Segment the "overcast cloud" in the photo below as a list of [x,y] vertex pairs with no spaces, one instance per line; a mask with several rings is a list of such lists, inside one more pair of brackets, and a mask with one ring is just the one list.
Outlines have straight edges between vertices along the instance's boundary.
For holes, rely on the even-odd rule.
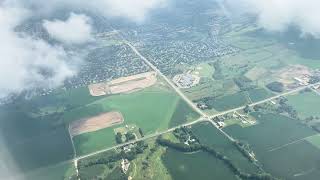
[[43,25],[44,27],[51,36],[55,39],[61,42],[68,44],[82,44],[87,42],[93,39],[92,34],[92,28],[90,22],[90,18],[87,16],[83,14],[78,14],[70,13],[70,14],[69,18],[65,21],[60,20],[56,19],[52,21],[46,20],[43,21]]
[[239,11],[252,14],[257,15],[258,20],[258,24],[262,27],[270,31],[277,31],[282,32],[287,30],[289,26],[294,26],[300,29],[303,35],[310,35],[316,38],[320,38],[320,13],[319,9],[320,5],[320,0],[226,0],[228,5]]

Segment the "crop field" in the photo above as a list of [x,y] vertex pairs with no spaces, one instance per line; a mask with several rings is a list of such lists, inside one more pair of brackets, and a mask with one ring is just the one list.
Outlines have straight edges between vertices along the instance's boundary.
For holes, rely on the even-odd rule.
[[176,109],[174,113],[172,115],[171,119],[169,123],[169,127],[172,127],[180,125],[189,121],[195,120],[196,119],[200,117],[199,114],[198,114],[192,110],[190,106],[184,101],[180,99],[176,107]]
[[254,102],[260,101],[268,98],[274,95],[274,94],[267,90],[263,88],[259,88],[261,89],[254,89],[247,91],[251,101]]
[[[87,112],[90,114],[95,107],[104,112],[111,111],[117,111],[121,113],[124,119],[122,126],[129,124],[133,124],[140,128],[144,134],[150,134],[158,131],[167,129],[169,127],[174,126],[180,123],[193,120],[198,117],[197,113],[193,112],[191,108],[174,93],[170,91],[167,91],[155,88],[147,88],[147,89],[129,94],[125,94],[110,96],[94,102],[80,109],[83,112]],[[87,133],[74,137],[76,147],[78,155],[87,153],[115,145],[113,127],[109,128],[103,129],[95,132]],[[68,112],[78,116],[78,109],[74,112]],[[81,114],[82,118],[86,116],[85,114]]]
[[306,140],[313,145],[319,148],[320,150],[320,135],[318,134],[319,135],[312,136],[307,138]]
[[47,167],[41,168],[26,174],[23,178],[26,180],[45,180],[43,179],[50,180],[61,180],[76,179],[76,172],[73,163],[69,162],[71,163],[65,162],[67,163],[59,163],[59,164]]
[[[316,165],[319,160],[318,154],[320,153],[319,149],[310,144],[305,140],[317,134],[312,129],[301,124],[297,121],[281,115],[275,114],[271,114],[253,113],[252,115],[260,122],[257,125],[244,128],[238,125],[234,125],[224,128],[225,131],[236,139],[249,143],[257,158],[263,165],[266,171],[283,178],[290,179],[298,178],[296,175],[305,172],[307,176],[308,170],[320,167]],[[303,178],[302,174],[300,178]]]
[[224,92],[221,92],[221,89],[223,89],[223,82],[219,81],[215,81],[209,78],[204,78],[206,79],[201,79],[199,84],[196,86],[186,89],[183,90],[183,91],[187,96],[189,98],[192,100],[196,100],[201,98],[204,97],[214,96],[223,95]]
[[73,157],[73,153],[70,138],[68,133],[67,126],[56,124],[52,120],[53,116],[49,116],[46,120],[41,117],[34,118],[32,115],[27,113],[31,111],[25,111],[22,109],[29,109],[31,105],[24,105],[18,106],[14,107],[2,107],[0,111],[0,131],[4,144],[8,149],[13,157],[18,169],[19,169],[23,172],[28,172],[43,167],[49,166],[69,159]]
[[235,108],[246,105],[248,103],[248,99],[246,95],[245,94],[240,92],[235,94],[224,96],[220,98],[215,99],[214,103],[213,104],[213,108],[218,111],[222,111]]
[[238,167],[242,170],[248,173],[256,173],[258,170],[247,158],[243,156],[243,155],[231,142],[214,127],[210,123],[206,122],[207,123],[199,123],[192,126],[192,131],[196,137],[200,140],[201,143],[211,146],[219,152],[223,153],[226,156]]
[[319,104],[320,106],[320,95],[316,94],[317,93],[310,91],[312,92],[301,92],[297,94],[289,96],[288,97],[288,104],[292,106],[298,113],[298,115],[302,118],[304,118],[312,116],[316,116],[320,117]]
[[207,153],[203,152],[189,153],[182,153],[175,150],[169,148],[162,157],[163,162],[166,167],[171,175],[173,180],[181,180],[179,179],[190,180],[199,179],[203,180],[222,179],[235,180],[236,178],[231,171],[227,168],[223,162],[213,157]]
[[115,139],[115,135],[113,127],[114,128],[118,127],[116,126],[99,130],[98,131],[81,134],[73,137],[73,139],[76,150],[77,155],[84,155],[94,151],[103,149],[109,147],[110,147],[116,144]]

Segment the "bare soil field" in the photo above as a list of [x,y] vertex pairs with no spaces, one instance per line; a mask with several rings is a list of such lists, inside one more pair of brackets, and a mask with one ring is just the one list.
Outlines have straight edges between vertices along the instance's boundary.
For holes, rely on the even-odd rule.
[[104,113],[93,117],[81,120],[75,121],[72,122],[69,126],[69,130],[71,135],[74,136],[89,132],[91,132],[106,128],[114,125],[122,123],[124,120],[122,114],[119,112],[107,112],[109,113]]
[[149,87],[155,84],[157,80],[156,73],[154,72],[148,72],[144,73],[131,76],[118,78],[109,82],[102,83],[92,84],[88,86],[90,93],[93,96],[101,96],[110,94],[129,93]]

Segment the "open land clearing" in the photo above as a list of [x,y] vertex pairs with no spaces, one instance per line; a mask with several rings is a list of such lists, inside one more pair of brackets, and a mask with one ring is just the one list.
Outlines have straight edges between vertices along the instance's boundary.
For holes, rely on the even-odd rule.
[[145,72],[147,73],[143,73],[131,76],[118,78],[109,82],[103,83],[92,84],[88,86],[91,95],[94,96],[100,96],[112,94],[127,93],[133,92],[139,90],[149,87],[155,84],[157,80],[156,73],[154,72]]
[[119,112],[106,112],[108,113],[103,113],[99,115],[86,119],[75,121],[73,121],[70,125],[70,132],[72,136],[81,135],[79,134],[86,133],[96,131],[102,129],[115,125],[123,123],[124,120],[121,113]]

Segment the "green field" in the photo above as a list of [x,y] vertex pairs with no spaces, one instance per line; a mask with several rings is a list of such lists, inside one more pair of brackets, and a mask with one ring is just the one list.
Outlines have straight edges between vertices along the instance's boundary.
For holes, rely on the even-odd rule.
[[15,107],[2,107],[0,110],[0,128],[1,142],[1,146],[5,146],[12,156],[18,169],[23,172],[27,172],[42,167],[49,166],[56,163],[67,160],[73,157],[73,152],[67,128],[66,126],[54,123],[54,118],[50,116],[47,118],[39,117],[35,118],[27,113],[31,111],[25,111],[24,108],[30,108],[26,106],[18,105]]
[[298,115],[302,118],[304,118],[312,116],[316,116],[320,117],[320,113],[319,109],[320,103],[320,96],[316,94],[317,93],[310,91],[312,92],[302,92],[295,95],[289,96],[287,97],[288,101],[287,103],[293,107],[298,113]]
[[238,93],[221,97],[222,98],[218,98],[214,101],[213,108],[218,111],[223,111],[239,107],[246,105],[248,102],[248,100],[245,94],[240,92],[241,93]]
[[[69,117],[79,118],[79,113],[83,117],[92,115],[92,109],[97,108],[96,112],[100,111],[104,112],[111,111],[117,111],[121,112],[124,118],[124,122],[123,126],[126,124],[133,124],[141,128],[145,135],[160,131],[187,121],[195,120],[198,116],[192,109],[173,92],[155,88],[150,88],[134,93],[110,96],[94,102],[84,107],[81,107],[81,114],[78,109],[74,111],[69,112]],[[81,155],[105,148],[115,144],[113,129],[113,127],[94,132],[82,134],[74,137],[75,147],[76,145],[77,155]]]
[[320,135],[319,134],[311,137],[307,137],[309,138],[305,139],[313,145],[319,148],[320,150]]
[[263,88],[259,88],[261,89],[252,89],[248,91],[248,94],[252,102],[255,102],[263,100],[268,98],[272,96],[274,96],[272,95],[274,94],[269,91]]
[[257,173],[258,169],[245,157],[242,154],[232,143],[231,141],[227,139],[223,134],[214,127],[213,127],[211,123],[199,123],[192,126],[192,131],[197,138],[199,139],[202,144],[205,144],[213,147],[217,151],[222,153],[226,156],[238,167],[242,170],[248,173]]
[[319,160],[320,156],[317,156],[320,152],[317,148],[306,142],[305,139],[316,134],[316,132],[309,128],[301,124],[297,121],[281,115],[273,114],[252,113],[252,115],[259,121],[259,125],[252,126],[245,128],[238,125],[233,125],[225,128],[224,130],[229,134],[235,138],[250,144],[258,160],[262,163],[265,170],[270,173],[275,175],[276,177],[280,177],[288,179],[293,179],[294,175],[298,174],[313,168],[320,168],[316,165]]
[[163,162],[166,167],[171,175],[173,180],[190,180],[199,179],[204,180],[221,179],[236,180],[236,178],[233,174],[223,162],[219,160],[205,152],[189,153],[182,153],[172,149],[168,148],[166,152],[162,157]]
[[68,163],[68,162],[60,164],[59,164],[48,167],[41,168],[26,174],[25,174],[23,178],[26,180],[65,180],[76,179],[76,174],[74,166],[72,162]]

